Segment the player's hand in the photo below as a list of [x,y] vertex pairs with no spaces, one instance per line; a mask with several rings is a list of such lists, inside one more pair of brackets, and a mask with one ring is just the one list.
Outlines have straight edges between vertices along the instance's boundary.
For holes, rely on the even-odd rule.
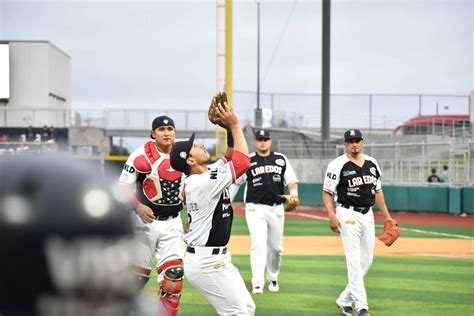
[[217,105],[216,112],[218,117],[218,121],[219,125],[229,128],[239,123],[236,115],[232,108],[228,106],[226,102],[223,103],[225,104],[218,103]]
[[340,233],[341,226],[339,221],[336,216],[330,216],[329,218],[329,222],[330,228],[333,232]]
[[141,220],[145,223],[152,223],[155,218],[155,217],[151,208],[143,204],[139,204],[136,209],[136,211]]

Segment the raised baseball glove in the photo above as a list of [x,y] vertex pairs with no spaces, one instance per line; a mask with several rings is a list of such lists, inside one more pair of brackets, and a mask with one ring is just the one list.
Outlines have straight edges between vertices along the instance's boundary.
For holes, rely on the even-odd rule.
[[294,210],[299,204],[299,199],[297,196],[287,195],[284,197],[286,198],[288,203],[286,204],[284,208],[285,212],[290,212]]
[[210,105],[208,111],[208,117],[211,123],[224,127],[220,123],[219,118],[216,111],[217,105],[220,103],[223,107],[225,102],[229,108],[230,109],[232,109],[232,105],[227,103],[228,102],[226,93],[224,92],[217,92],[213,97]]
[[383,229],[378,237],[378,239],[385,243],[386,246],[390,246],[397,240],[400,235],[400,228],[398,224],[394,219],[390,219],[385,221],[384,227]]

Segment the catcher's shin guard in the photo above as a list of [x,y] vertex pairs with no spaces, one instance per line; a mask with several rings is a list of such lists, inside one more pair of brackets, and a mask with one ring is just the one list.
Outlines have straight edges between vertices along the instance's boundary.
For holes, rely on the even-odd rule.
[[158,280],[160,284],[160,288],[158,293],[160,297],[160,315],[165,316],[175,316],[178,312],[182,288],[182,280],[184,273],[183,265],[181,260],[173,260],[164,263],[157,269],[158,275]]

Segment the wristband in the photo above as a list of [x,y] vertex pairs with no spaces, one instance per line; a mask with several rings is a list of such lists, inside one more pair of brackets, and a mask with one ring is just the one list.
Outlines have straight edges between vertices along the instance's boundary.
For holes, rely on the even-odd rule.
[[227,130],[227,147],[233,148],[234,146],[234,142],[233,138],[232,133],[228,128]]
[[297,196],[298,198],[298,190],[297,189],[293,189],[289,191],[290,195]]

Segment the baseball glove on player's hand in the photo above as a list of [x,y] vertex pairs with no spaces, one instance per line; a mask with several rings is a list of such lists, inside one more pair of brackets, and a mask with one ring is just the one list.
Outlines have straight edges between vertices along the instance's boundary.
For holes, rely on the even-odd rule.
[[394,219],[390,219],[385,221],[384,227],[379,236],[378,235],[378,239],[385,243],[386,246],[391,246],[397,239],[400,235],[400,229],[398,224]]
[[297,196],[289,195],[285,195],[284,197],[286,198],[288,203],[286,204],[284,208],[285,212],[290,212],[294,210],[299,204],[299,199]]
[[213,96],[211,103],[208,110],[208,117],[211,123],[218,125],[224,128],[226,128],[227,127],[223,126],[216,111],[216,106],[220,103],[223,107],[225,102],[230,109],[232,109],[232,105],[228,104],[226,92],[219,92]]

